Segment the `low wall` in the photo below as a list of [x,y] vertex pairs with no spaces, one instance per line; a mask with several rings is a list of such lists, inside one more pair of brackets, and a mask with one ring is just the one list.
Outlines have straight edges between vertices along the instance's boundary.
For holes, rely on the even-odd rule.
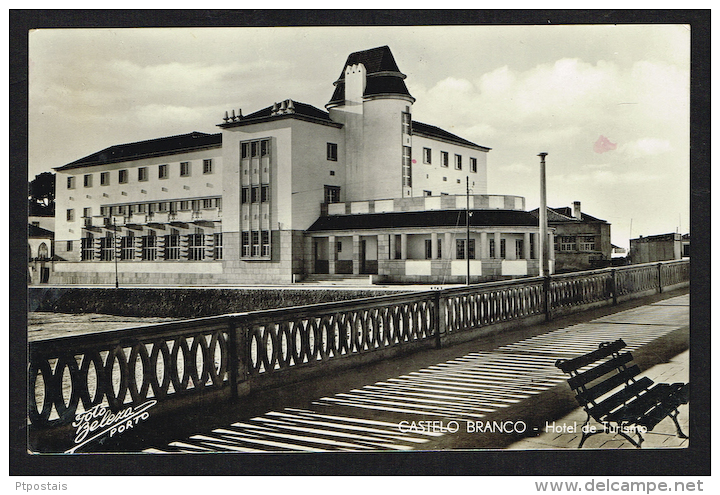
[[73,314],[94,313],[126,316],[153,317],[192,318],[242,312],[254,311],[348,300],[405,292],[400,288],[396,291],[364,289],[215,289],[123,288],[115,289],[30,287],[28,291],[28,308],[30,312],[52,312]]

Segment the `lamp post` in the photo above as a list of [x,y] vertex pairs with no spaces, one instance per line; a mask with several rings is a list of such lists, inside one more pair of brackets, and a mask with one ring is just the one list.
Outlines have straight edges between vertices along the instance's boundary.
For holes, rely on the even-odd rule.
[[115,217],[113,217],[113,228],[114,232],[113,239],[113,248],[112,252],[114,260],[115,268],[115,289],[119,288],[118,269],[118,264],[117,241],[117,227]]
[[548,247],[546,247],[547,239],[547,212],[546,189],[546,181],[545,158],[548,154],[547,152],[542,152],[537,155],[540,157],[540,197],[539,220],[540,226],[539,255],[539,275],[542,277],[549,275],[548,271],[547,254]]
[[469,185],[469,176],[466,176],[466,246],[465,253],[467,274],[466,277],[466,285],[470,285],[470,253],[469,249],[470,245],[470,225],[469,192],[470,192]]

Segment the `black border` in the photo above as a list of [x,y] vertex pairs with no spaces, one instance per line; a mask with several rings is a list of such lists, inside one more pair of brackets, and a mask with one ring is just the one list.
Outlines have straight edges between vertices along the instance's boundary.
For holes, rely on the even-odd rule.
[[[696,10],[218,10],[10,10],[10,62],[9,66],[10,100],[10,207],[10,296],[9,309],[10,331],[10,423],[10,475],[235,475],[563,475],[586,476],[623,475],[706,476],[710,474],[710,54],[710,9]],[[692,245],[691,284],[691,374],[693,386],[690,428],[695,433],[689,448],[676,450],[604,451],[518,451],[379,453],[365,454],[280,454],[229,456],[224,454],[146,455],[141,454],[95,455],[28,455],[22,426],[25,422],[26,318],[27,175],[28,31],[35,28],[323,26],[590,24],[678,23],[691,25],[691,205]]]

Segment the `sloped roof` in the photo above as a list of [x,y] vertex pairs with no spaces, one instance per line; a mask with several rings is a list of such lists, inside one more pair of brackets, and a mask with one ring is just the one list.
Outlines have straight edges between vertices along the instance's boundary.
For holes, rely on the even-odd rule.
[[400,72],[388,45],[351,53],[345,63],[338,79],[335,83],[335,90],[328,104],[329,105],[345,102],[345,68],[350,65],[363,64],[366,70],[367,81],[363,96],[368,97],[380,95],[399,95],[412,98],[404,82],[406,76]]
[[[548,222],[569,222],[592,223],[598,222],[601,223],[607,223],[607,221],[594,217],[583,212],[581,212],[582,217],[580,221],[572,216],[572,208],[567,207],[555,208],[547,207],[547,218]],[[539,207],[529,212],[537,218],[539,214]]]
[[419,122],[412,120],[412,133],[423,136],[447,141],[465,146],[472,147],[485,151],[489,151],[491,148],[486,147],[479,145],[453,134],[438,127]]
[[286,102],[292,101],[293,107],[293,111],[280,114],[274,113],[275,105],[268,106],[260,110],[239,118],[234,121],[228,121],[218,125],[218,127],[227,128],[249,125],[267,121],[271,119],[290,118],[295,118],[327,125],[342,127],[342,124],[335,122],[330,118],[329,113],[311,105],[293,100],[286,100]]
[[[417,227],[464,227],[466,222],[465,210],[430,210],[432,211],[400,212],[322,216],[313,225],[309,227],[308,231],[342,230],[360,230]],[[514,210],[471,210],[470,225],[474,227],[495,226],[538,226],[538,220],[527,212]]]
[[31,224],[28,224],[28,238],[50,238],[50,239],[54,238],[54,232]]
[[166,137],[112,146],[60,167],[53,169],[59,171],[83,167],[134,160],[156,156],[165,156],[193,150],[219,146],[222,144],[222,135],[202,133],[197,131],[186,134]]

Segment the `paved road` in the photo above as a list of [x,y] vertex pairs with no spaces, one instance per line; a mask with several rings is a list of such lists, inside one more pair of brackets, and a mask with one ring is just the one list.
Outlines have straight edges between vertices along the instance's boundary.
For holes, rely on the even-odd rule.
[[[557,447],[541,434],[543,421],[567,410],[572,396],[565,382],[566,377],[553,365],[557,359],[575,356],[597,348],[598,343],[623,338],[631,351],[652,356],[659,356],[672,344],[687,347],[687,328],[689,324],[689,295],[685,294],[561,328],[486,350],[473,351],[438,364],[429,365],[370,384],[342,391],[315,399],[304,407],[288,407],[278,408],[191,435],[158,448],[145,449],[149,452],[210,452],[220,451],[251,452],[417,450],[460,448],[538,448]],[[515,432],[487,431],[493,421],[513,421]],[[519,444],[512,442],[526,436],[539,437]],[[597,448],[616,448],[618,443],[593,445]]]

